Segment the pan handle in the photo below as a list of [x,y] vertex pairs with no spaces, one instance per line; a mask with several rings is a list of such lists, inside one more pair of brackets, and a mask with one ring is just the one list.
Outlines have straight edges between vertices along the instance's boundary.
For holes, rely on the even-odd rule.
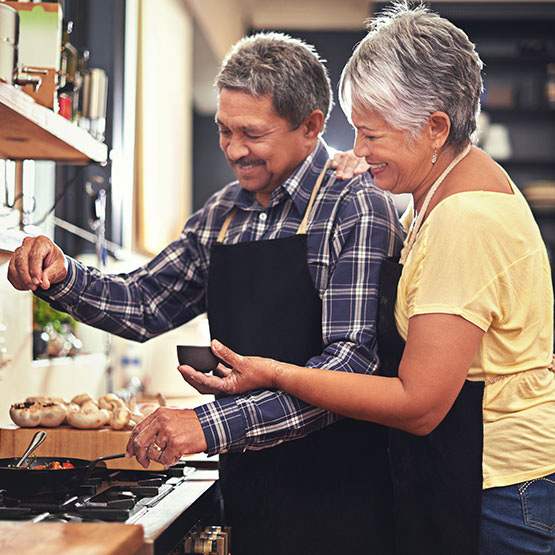
[[101,457],[91,461],[91,464],[96,465],[98,462],[103,461],[121,458],[127,457],[126,456],[125,452],[120,454],[105,456]]
[[98,462],[109,460],[126,457],[125,452],[120,454],[105,456],[92,460],[89,464],[88,469],[83,479],[80,483],[85,484],[88,480],[92,474]]

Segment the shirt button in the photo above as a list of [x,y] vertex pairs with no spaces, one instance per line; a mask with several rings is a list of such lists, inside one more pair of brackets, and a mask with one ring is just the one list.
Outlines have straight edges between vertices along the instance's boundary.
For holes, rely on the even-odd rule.
[[266,221],[267,219],[267,214],[265,212],[261,212],[259,215],[259,219],[262,221]]

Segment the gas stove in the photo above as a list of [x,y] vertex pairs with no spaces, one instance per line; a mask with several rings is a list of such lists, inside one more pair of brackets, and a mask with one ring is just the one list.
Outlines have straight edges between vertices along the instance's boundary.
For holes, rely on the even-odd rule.
[[0,520],[40,522],[60,522],[69,524],[79,522],[121,522],[127,524],[141,524],[144,530],[145,546],[140,555],[169,553],[198,523],[210,521],[214,525],[217,518],[216,487],[217,471],[209,469],[198,469],[181,462],[163,471],[121,470],[96,468],[91,478],[77,489],[58,495],[36,495],[30,498],[10,496],[9,492],[0,491]]

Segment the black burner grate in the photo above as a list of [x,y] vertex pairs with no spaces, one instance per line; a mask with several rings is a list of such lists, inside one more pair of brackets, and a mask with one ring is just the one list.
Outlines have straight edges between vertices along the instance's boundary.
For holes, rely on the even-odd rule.
[[32,497],[10,497],[7,492],[0,492],[0,520],[65,521],[125,521],[132,517],[137,518],[149,508],[154,506],[195,470],[181,463],[162,472],[126,470],[116,470],[98,467],[87,483],[70,492],[64,492],[57,495],[36,495]]

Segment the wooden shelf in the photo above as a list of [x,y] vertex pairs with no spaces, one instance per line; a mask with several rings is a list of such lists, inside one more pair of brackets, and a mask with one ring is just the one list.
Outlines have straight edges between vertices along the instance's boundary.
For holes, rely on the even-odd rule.
[[107,158],[107,146],[93,138],[85,131],[47,108],[36,103],[33,98],[11,85],[0,81],[0,158],[19,160],[31,159],[40,160],[50,160],[74,164],[85,164],[91,161],[104,162]]

